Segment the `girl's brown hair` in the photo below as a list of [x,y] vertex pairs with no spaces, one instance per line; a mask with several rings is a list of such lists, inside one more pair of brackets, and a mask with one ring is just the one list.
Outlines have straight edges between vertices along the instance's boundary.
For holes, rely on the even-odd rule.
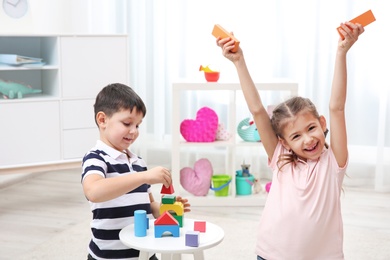
[[[297,114],[303,111],[309,112],[314,116],[319,119],[320,117],[318,112],[315,106],[308,98],[298,97],[293,97],[275,107],[272,114],[271,121],[272,126],[274,131],[278,137],[284,139],[283,135],[283,131],[290,119],[294,118]],[[280,169],[287,164],[290,163],[296,164],[298,159],[297,155],[293,151],[290,153],[280,155],[277,163],[279,168]],[[323,134],[327,135],[327,131]],[[324,145],[328,148],[327,144]]]

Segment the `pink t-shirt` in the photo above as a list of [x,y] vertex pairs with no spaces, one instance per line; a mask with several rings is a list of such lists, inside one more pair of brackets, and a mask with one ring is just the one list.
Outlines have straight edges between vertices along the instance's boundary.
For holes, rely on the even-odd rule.
[[292,163],[285,165],[280,172],[277,166],[279,155],[289,153],[279,142],[269,166],[273,171],[272,185],[260,220],[256,250],[256,254],[268,260],[282,260],[286,259],[303,260],[327,260],[344,259],[343,250],[343,227],[340,202],[340,195],[342,191],[342,184],[348,162],[343,168],[339,168],[331,148],[324,149],[319,160],[313,161],[299,161],[296,166],[292,167]]

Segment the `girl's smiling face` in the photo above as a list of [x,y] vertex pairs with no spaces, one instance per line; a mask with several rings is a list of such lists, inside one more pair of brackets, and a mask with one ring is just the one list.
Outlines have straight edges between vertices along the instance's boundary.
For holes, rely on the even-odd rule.
[[325,145],[325,141],[326,121],[324,117],[320,116],[319,118],[315,117],[312,113],[306,111],[302,111],[293,118],[288,121],[285,126],[283,130],[283,138],[280,139],[283,145],[286,149],[291,150],[300,158],[306,161],[307,159],[312,160],[318,159]]
[[134,107],[132,111],[128,110],[121,110],[115,113],[109,118],[104,112],[99,112],[97,115],[97,121],[99,125],[100,131],[100,138],[101,140],[115,149],[122,152],[130,147],[131,144],[135,142],[135,141],[139,135],[139,126],[142,122],[143,114],[139,112]]

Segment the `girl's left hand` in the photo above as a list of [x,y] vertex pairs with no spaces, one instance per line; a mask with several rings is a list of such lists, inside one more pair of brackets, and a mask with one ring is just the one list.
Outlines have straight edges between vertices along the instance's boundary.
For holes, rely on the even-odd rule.
[[339,47],[346,50],[347,51],[358,39],[359,35],[361,35],[364,31],[364,27],[360,24],[348,22],[346,22],[340,24],[341,29],[339,30],[340,32],[344,37],[344,39],[339,38]]

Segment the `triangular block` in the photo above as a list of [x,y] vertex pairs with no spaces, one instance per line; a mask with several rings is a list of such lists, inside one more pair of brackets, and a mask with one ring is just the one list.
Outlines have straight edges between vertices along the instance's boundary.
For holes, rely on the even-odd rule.
[[179,222],[167,211],[166,210],[160,217],[155,220],[154,225],[179,225]]
[[172,184],[168,187],[166,187],[163,185],[160,193],[163,194],[172,194],[174,193],[174,189]]

